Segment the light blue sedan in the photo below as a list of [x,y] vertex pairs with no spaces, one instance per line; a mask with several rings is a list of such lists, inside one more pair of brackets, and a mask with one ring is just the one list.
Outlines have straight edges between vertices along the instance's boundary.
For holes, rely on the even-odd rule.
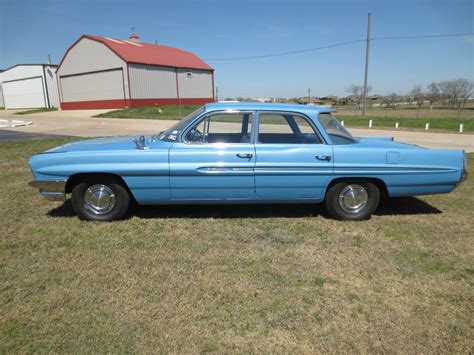
[[376,209],[382,196],[390,197],[448,193],[467,176],[467,160],[463,150],[432,150],[409,144],[394,142],[391,137],[354,137],[333,117],[334,110],[297,105],[238,103],[216,103],[205,105],[189,115],[164,132],[151,136],[102,138],[69,143],[35,155],[29,161],[35,180],[29,184],[39,189],[40,193],[51,200],[64,200],[67,194],[72,194],[72,204],[78,216],[85,220],[108,221],[125,218],[132,200],[141,205],[244,203],[324,203],[330,216],[343,220],[360,220],[369,218]]

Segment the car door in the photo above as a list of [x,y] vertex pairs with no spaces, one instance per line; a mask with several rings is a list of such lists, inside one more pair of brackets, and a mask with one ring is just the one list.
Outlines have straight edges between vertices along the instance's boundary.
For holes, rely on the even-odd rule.
[[253,112],[235,112],[221,111],[208,114],[201,119],[192,127],[184,131],[182,141],[174,143],[170,150],[169,156],[170,166],[170,187],[172,200],[194,201],[233,200],[248,200],[255,199],[255,182],[254,178],[255,156],[255,146],[253,142]]
[[288,112],[258,112],[258,138],[255,146],[256,152],[256,163],[255,170],[256,192],[261,199],[281,201],[291,199],[321,201],[324,197],[324,191],[333,173],[333,151],[332,146],[325,144],[323,139],[310,119],[304,115]]

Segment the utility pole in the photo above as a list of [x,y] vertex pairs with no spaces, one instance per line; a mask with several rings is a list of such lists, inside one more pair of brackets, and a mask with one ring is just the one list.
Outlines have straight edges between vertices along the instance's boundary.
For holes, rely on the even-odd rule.
[[311,100],[311,88],[308,88],[308,104],[310,104]]
[[49,53],[48,56],[48,64],[51,65],[51,57]]
[[366,110],[367,97],[368,77],[368,71],[369,53],[371,37],[371,13],[368,13],[368,24],[367,31],[366,52],[365,69],[364,86],[363,101],[362,116],[365,116]]
[[219,93],[219,89],[220,88],[216,87],[215,100],[217,103],[219,101],[218,97]]

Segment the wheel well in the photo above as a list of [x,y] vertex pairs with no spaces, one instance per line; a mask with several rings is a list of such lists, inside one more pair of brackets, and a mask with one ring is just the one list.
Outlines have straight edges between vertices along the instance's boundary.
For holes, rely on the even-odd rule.
[[66,182],[65,191],[67,193],[71,193],[74,187],[78,184],[85,181],[88,182],[109,180],[115,181],[119,183],[128,190],[129,194],[132,199],[134,198],[128,186],[125,182],[121,176],[115,174],[109,173],[78,173],[70,176]]
[[375,178],[359,177],[352,177],[348,176],[350,177],[344,177],[333,179],[327,187],[326,191],[330,189],[331,187],[340,182],[349,182],[347,181],[355,182],[359,181],[359,182],[363,181],[364,182],[371,182],[375,184],[378,188],[382,197],[388,197],[388,191],[385,183],[383,180]]

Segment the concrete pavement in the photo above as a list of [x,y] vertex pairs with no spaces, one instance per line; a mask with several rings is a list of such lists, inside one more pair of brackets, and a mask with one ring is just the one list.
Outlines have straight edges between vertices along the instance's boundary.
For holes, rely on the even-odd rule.
[[[79,111],[58,111],[41,113],[22,116],[15,115],[13,111],[0,111],[0,119],[23,119],[34,123],[30,126],[4,129],[6,133],[0,134],[0,142],[4,142],[2,136],[15,136],[14,132],[22,133],[27,137],[34,137],[35,135],[60,136],[95,137],[106,136],[153,134],[164,130],[176,122],[168,120],[94,118],[93,116],[109,110],[81,110]],[[463,149],[467,152],[474,152],[474,134],[417,132],[370,129],[348,129],[355,136],[393,136],[397,141],[416,144],[424,147],[446,149]]]

